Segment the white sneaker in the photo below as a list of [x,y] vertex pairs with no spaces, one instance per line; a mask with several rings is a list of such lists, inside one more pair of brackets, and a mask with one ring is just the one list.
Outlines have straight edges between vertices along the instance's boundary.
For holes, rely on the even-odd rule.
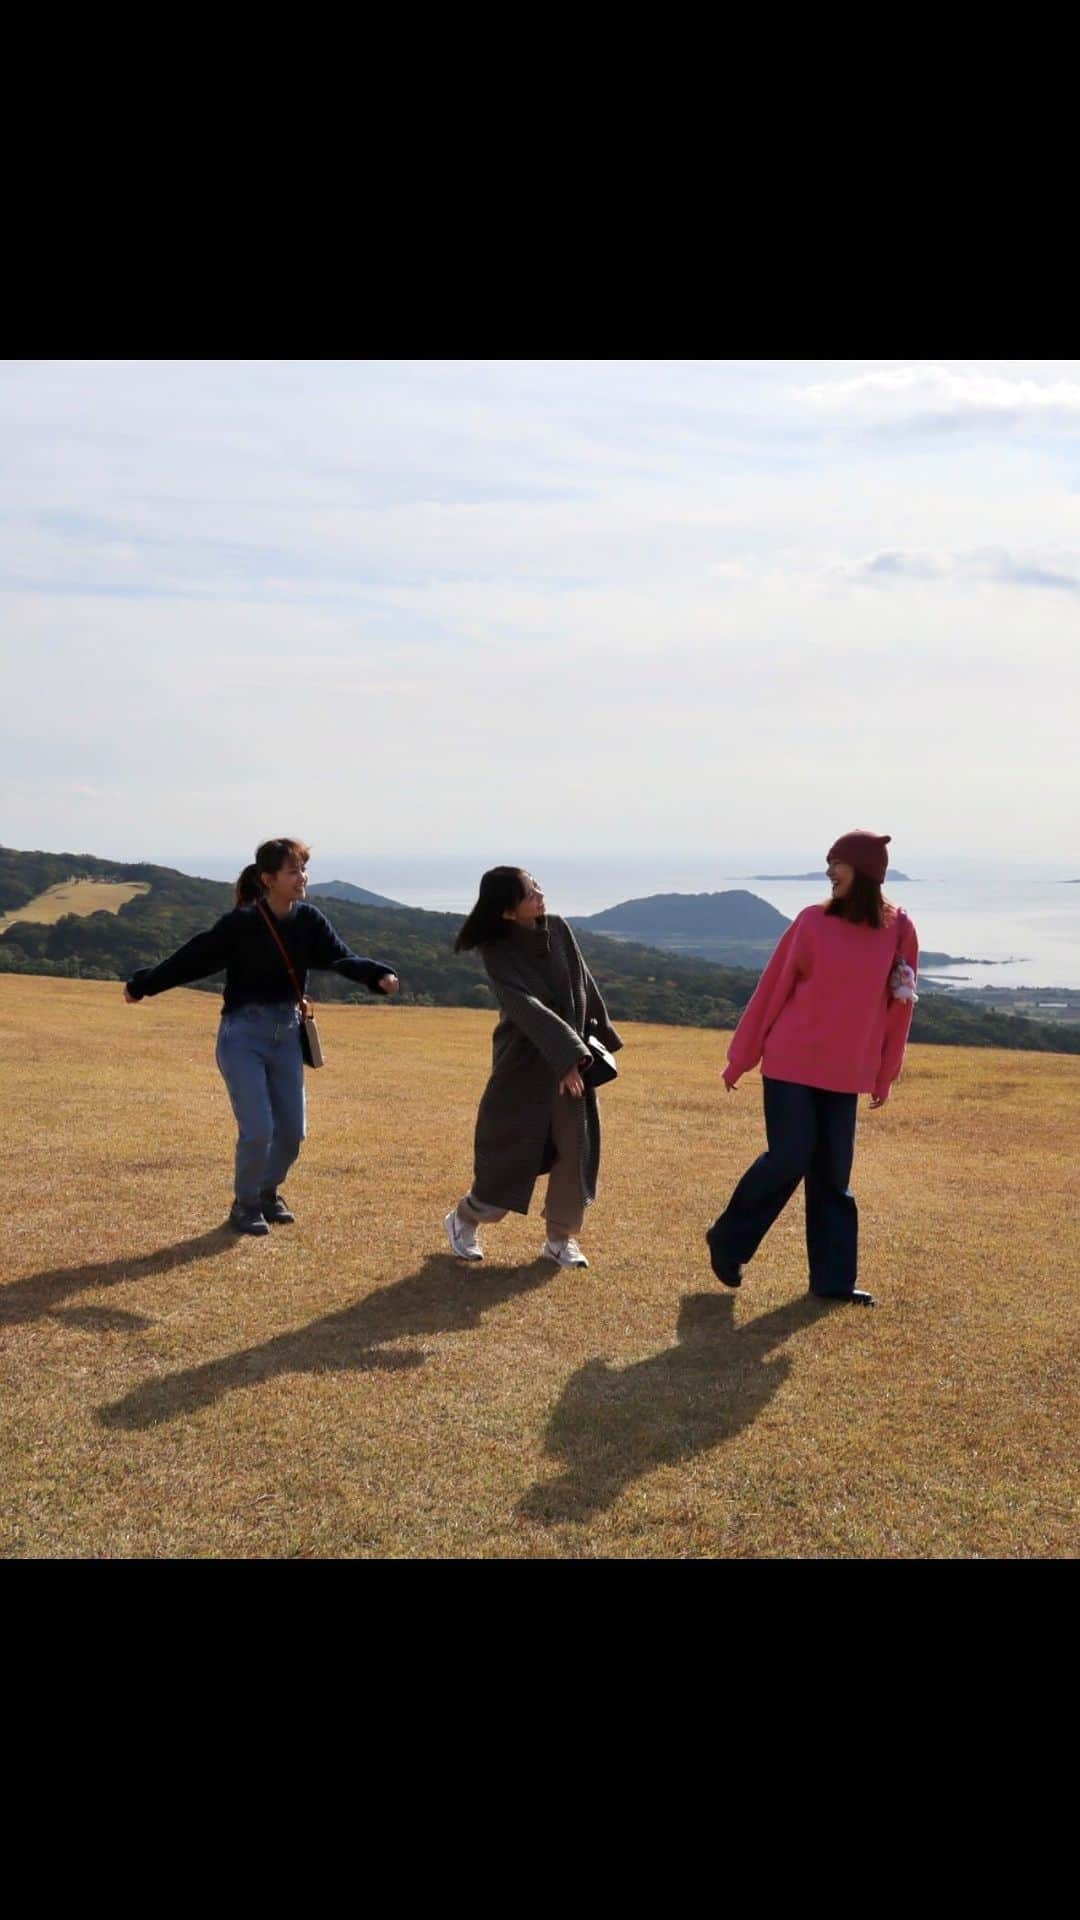
[[485,1257],[479,1244],[475,1227],[461,1220],[456,1207],[445,1216],[444,1224],[453,1252],[458,1256],[469,1261],[480,1261]]
[[575,1239],[571,1237],[564,1241],[546,1240],[542,1250],[542,1256],[551,1259],[564,1268],[587,1268],[589,1263]]

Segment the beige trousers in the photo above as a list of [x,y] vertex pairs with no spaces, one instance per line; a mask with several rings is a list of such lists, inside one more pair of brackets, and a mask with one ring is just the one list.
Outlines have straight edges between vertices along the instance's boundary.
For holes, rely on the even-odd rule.
[[[585,1212],[580,1177],[580,1147],[574,1096],[555,1093],[551,1114],[551,1128],[557,1156],[548,1176],[547,1191],[543,1211],[550,1240],[567,1240],[581,1232]],[[471,1192],[459,1202],[458,1211],[462,1219],[475,1226],[502,1220],[507,1210],[494,1207],[476,1199]]]

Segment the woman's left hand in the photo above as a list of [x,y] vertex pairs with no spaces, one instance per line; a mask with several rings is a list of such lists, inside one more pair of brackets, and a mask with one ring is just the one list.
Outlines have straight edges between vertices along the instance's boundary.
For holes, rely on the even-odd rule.
[[580,1070],[575,1066],[559,1081],[559,1093],[567,1093],[576,1098],[584,1097],[585,1087]]
[[399,980],[395,974],[389,973],[380,977],[378,984],[380,989],[384,994],[393,995],[399,991]]
[[870,1111],[876,1110],[884,1106],[887,1102],[889,1098],[889,1092],[882,1096],[872,1096],[870,1102]]

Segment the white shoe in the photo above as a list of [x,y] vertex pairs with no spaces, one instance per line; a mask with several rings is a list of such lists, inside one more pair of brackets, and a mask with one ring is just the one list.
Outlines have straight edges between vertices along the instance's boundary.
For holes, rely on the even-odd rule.
[[459,1257],[469,1261],[480,1261],[485,1257],[477,1239],[476,1228],[470,1224],[462,1221],[456,1207],[445,1216],[444,1224],[453,1252]]
[[587,1268],[589,1263],[575,1239],[571,1237],[564,1241],[546,1240],[542,1250],[542,1256],[551,1259],[564,1268]]

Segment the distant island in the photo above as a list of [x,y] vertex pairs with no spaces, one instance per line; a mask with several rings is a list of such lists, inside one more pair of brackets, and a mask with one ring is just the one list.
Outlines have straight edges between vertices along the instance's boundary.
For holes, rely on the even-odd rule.
[[963,965],[973,965],[986,966],[1011,964],[1009,961],[998,961],[970,956],[952,956],[946,953],[927,950],[920,952],[919,965],[921,974],[927,967],[953,967]]
[[[747,877],[758,882],[799,881],[818,881],[825,882],[826,877],[822,868],[811,872],[796,874],[760,874]],[[897,881],[916,883],[912,877],[901,871],[889,869],[886,883]]]
[[309,897],[319,897],[340,900],[363,906],[397,908],[404,904],[346,881],[332,880],[309,884],[307,891]]
[[666,893],[628,900],[589,916],[575,916],[574,924],[598,931],[640,932],[662,930],[678,933],[722,934],[731,937],[752,939],[777,938],[790,923],[789,918],[755,895],[741,888],[727,891],[694,894]]
[[593,915],[572,917],[575,929],[603,935],[610,939],[638,943],[735,966],[763,967],[791,920],[747,889],[735,889],[721,892],[694,894],[669,893],[628,900]]
[[[791,920],[755,895],[741,888],[702,894],[662,894],[626,901],[593,915],[572,917],[575,928],[616,940],[654,946],[670,952],[730,966],[764,966]],[[929,950],[921,955],[921,968],[1004,964]]]

